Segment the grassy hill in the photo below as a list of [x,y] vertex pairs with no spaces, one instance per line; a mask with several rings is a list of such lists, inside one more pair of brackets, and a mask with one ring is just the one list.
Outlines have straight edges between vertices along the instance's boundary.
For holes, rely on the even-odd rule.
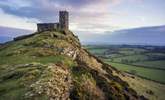
[[36,100],[64,99],[79,100],[122,100],[133,99],[131,100],[146,99],[142,96],[139,96],[129,85],[116,75],[111,72],[118,70],[113,69],[110,65],[106,64],[91,54],[86,50],[82,48],[78,38],[74,36],[72,32],[68,31],[46,31],[44,32],[31,34],[31,35],[15,38],[15,41],[10,42],[5,44],[0,47],[0,100],[23,100],[27,99]]
[[124,72],[120,72],[123,74],[117,74],[120,78],[127,82],[129,82],[127,83],[131,86],[130,87],[136,90],[138,94],[144,95],[146,97],[150,100],[164,100],[165,96],[164,94],[165,90],[165,85],[152,81],[144,79],[145,78],[138,77],[135,75],[129,74]]
[[107,62],[108,63],[115,67],[116,68],[123,71],[136,75],[142,77],[146,79],[150,79],[158,82],[165,83],[164,77],[165,73],[164,74],[165,71],[164,70],[154,69],[150,69],[142,67],[140,67],[132,65],[123,64],[119,63]]

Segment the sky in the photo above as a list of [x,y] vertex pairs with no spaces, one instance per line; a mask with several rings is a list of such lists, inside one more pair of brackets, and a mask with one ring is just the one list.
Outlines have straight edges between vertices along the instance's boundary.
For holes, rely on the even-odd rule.
[[164,11],[165,7],[165,0],[0,0],[0,26],[4,26],[25,29],[32,30],[36,31],[36,23],[47,22],[58,22],[58,11],[61,10],[65,10],[69,11],[70,15],[70,30],[81,33],[92,33],[101,34],[114,31],[117,30],[133,28],[139,27],[165,25],[165,15]]

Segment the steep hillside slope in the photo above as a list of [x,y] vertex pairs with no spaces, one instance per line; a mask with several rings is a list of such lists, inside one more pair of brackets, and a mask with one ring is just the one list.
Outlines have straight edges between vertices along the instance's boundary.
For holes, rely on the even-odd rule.
[[128,86],[129,85],[118,77],[113,75],[112,71],[115,71],[110,66],[104,63],[97,58],[92,55],[82,48],[78,38],[74,36],[72,32],[68,31],[63,32],[51,31],[47,31],[40,33],[36,33],[29,36],[20,37],[15,39],[16,41],[11,42],[4,45],[0,48],[0,100],[20,100],[24,99],[39,100],[66,100],[70,99],[73,100],[129,100],[137,100],[146,99],[142,96],[138,96],[136,92]]

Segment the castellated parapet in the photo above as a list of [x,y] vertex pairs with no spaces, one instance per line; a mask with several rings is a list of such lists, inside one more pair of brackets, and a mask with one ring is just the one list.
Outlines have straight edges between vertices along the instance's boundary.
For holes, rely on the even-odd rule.
[[47,31],[49,30],[50,31],[59,29],[59,23],[39,23],[38,22],[37,27],[38,32]]
[[37,24],[37,28],[38,32],[48,31],[57,30],[69,30],[69,13],[66,11],[60,11],[59,14],[59,23],[39,23]]

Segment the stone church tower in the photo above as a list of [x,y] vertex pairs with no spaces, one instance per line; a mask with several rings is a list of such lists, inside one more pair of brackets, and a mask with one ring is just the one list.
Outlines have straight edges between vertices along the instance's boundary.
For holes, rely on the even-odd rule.
[[61,30],[68,30],[69,28],[69,13],[66,11],[60,11],[59,14],[59,23]]
[[59,14],[59,23],[39,23],[37,24],[37,28],[38,32],[48,31],[59,30],[69,30],[69,12],[65,11],[60,11]]

